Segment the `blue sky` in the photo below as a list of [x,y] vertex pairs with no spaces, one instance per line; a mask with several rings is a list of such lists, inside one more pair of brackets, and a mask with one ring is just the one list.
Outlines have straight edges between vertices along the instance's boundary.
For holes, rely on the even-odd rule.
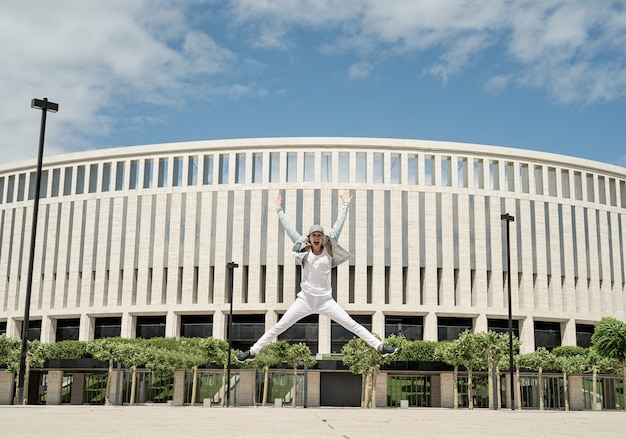
[[60,112],[48,116],[45,155],[110,147],[214,139],[297,136],[335,136],[422,139],[498,145],[558,153],[626,166],[626,1],[506,0],[423,1],[409,0],[234,0],[230,1],[118,0],[103,1],[71,0],[3,1],[0,16],[0,95],[4,98],[0,110],[0,163],[37,158],[40,113],[29,108],[31,99],[46,97],[60,105]]

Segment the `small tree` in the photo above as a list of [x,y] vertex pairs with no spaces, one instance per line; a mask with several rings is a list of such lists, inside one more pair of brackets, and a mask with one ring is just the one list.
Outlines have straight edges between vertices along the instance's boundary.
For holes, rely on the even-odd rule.
[[180,364],[183,369],[192,371],[192,388],[190,405],[194,407],[197,397],[198,370],[200,366],[208,364],[210,360],[209,356],[211,351],[209,347],[210,342],[214,339],[210,338],[206,339],[196,338],[181,338],[179,341],[178,351]]
[[183,362],[179,353],[179,349],[174,349],[148,343],[144,347],[143,355],[145,356],[145,361],[143,364],[145,368],[153,372],[164,373],[171,373],[182,366]]
[[120,338],[104,338],[94,340],[87,343],[85,350],[89,354],[96,360],[108,362],[108,375],[105,393],[105,405],[110,405],[110,398],[109,398],[111,386],[113,379],[113,368],[114,362],[118,362],[121,360],[123,353],[121,346],[124,342],[124,340]]
[[392,357],[391,361],[398,362],[404,361],[419,362],[433,362],[438,361],[436,354],[436,349],[440,342],[420,340],[408,340],[402,335],[398,335],[392,334],[386,338],[385,343],[387,345],[395,347],[398,349],[397,353]]
[[[401,361],[419,361],[418,357],[420,356],[418,352],[420,348],[413,344],[414,342],[408,340],[402,335],[391,334],[386,339],[384,344],[395,347],[399,350],[394,354],[393,359],[395,362]],[[418,342],[422,342],[420,339]]]
[[15,373],[10,366],[15,364],[19,365],[21,346],[20,341],[6,336],[6,334],[2,334],[0,337],[0,364],[3,364],[7,365],[7,372]]
[[269,386],[269,371],[270,367],[277,365],[286,359],[289,345],[286,341],[277,341],[266,346],[258,353],[250,364],[253,368],[264,371],[264,382],[262,400],[262,404],[264,407],[267,401]]
[[609,358],[601,355],[597,350],[595,346],[593,346],[587,350],[587,359],[586,357],[587,366],[585,372],[592,372],[592,395],[593,397],[592,410],[597,410],[598,395],[597,386],[597,376],[599,372],[609,373],[613,374],[620,369],[620,366],[618,360]]
[[[21,341],[8,337],[4,333],[0,337],[0,364],[5,364],[7,367],[6,372],[16,374],[19,372],[19,368],[21,351]],[[17,394],[17,386],[16,388],[16,396]]]
[[297,370],[299,366],[313,366],[316,362],[314,358],[312,357],[310,348],[305,343],[299,343],[290,345],[286,353],[286,362],[293,368],[294,378],[292,396],[292,406],[296,408],[297,398]]
[[58,342],[46,344],[46,359],[76,359],[85,358],[87,355],[87,343],[83,341],[73,340],[66,340]]
[[[24,389],[26,389],[23,396],[23,400],[16,403],[25,405],[28,404],[28,394],[30,371],[31,367],[42,367],[46,358],[46,346],[38,340],[27,341],[24,377]],[[17,340],[13,340],[3,335],[0,338],[0,358],[7,366],[7,372],[16,374],[19,373],[21,356],[21,342]],[[15,395],[18,395],[18,387],[19,383],[16,381]]]
[[[485,364],[488,371],[488,384],[489,408],[493,408],[495,401],[493,401],[494,385],[491,371],[495,368],[496,381],[500,383],[501,370],[508,369],[510,365],[509,354],[509,333],[498,333],[493,331],[489,331],[485,333],[476,333],[483,352]],[[514,353],[519,350],[520,342],[516,335],[512,339]],[[497,392],[498,407],[502,407],[501,400],[501,392]],[[510,390],[514,393],[514,388]]]
[[588,363],[587,349],[576,346],[561,346],[553,349],[552,353],[555,358],[555,366],[563,373],[564,389],[564,394],[565,410],[570,411],[569,394],[569,387],[568,378],[571,374],[584,372]]
[[208,358],[207,363],[209,364],[214,363],[222,366],[222,391],[221,406],[225,406],[226,393],[226,385],[230,386],[230,383],[227,383],[228,369],[228,364],[233,364],[234,356],[231,357],[229,362],[229,345],[227,341],[213,338],[205,339],[205,346]]
[[597,375],[600,361],[604,358],[597,351],[593,346],[592,348],[588,349],[587,363],[590,370],[592,374],[592,410],[597,410],[597,402],[598,398],[597,387]]
[[[592,338],[592,343],[594,347],[602,356],[619,361],[621,366],[622,384],[624,389],[626,389],[626,323],[612,317],[603,317],[596,326]],[[626,404],[623,404],[623,409],[626,410]],[[626,391],[624,398],[626,402]]]
[[524,354],[520,354],[515,357],[520,367],[525,367],[531,370],[538,372],[539,409],[544,411],[545,407],[544,398],[543,373],[543,369],[554,368],[555,366],[555,358],[553,354],[544,347],[540,346],[535,352]]
[[493,396],[493,382],[492,373],[493,369],[497,364],[498,357],[504,346],[500,341],[500,334],[492,331],[487,332],[475,333],[475,339],[480,348],[479,353],[484,357],[482,361],[486,367],[488,379],[488,394],[489,408],[493,409],[494,405]]
[[140,339],[127,340],[123,339],[119,343],[117,352],[119,356],[119,360],[125,367],[131,371],[131,385],[130,404],[131,406],[135,404],[136,394],[137,372],[137,368],[142,365],[145,365],[148,360],[146,345],[144,340]]
[[[28,392],[30,375],[30,371],[32,367],[38,368],[43,366],[46,358],[46,346],[38,340],[27,341],[24,376],[24,388],[25,390],[22,401],[18,401],[18,404],[28,405]],[[19,373],[21,356],[21,344],[18,340],[17,349],[15,350],[11,349],[7,356],[7,371],[15,374]],[[18,393],[18,387],[19,383],[16,380],[16,396]],[[8,343],[6,345],[9,349],[12,345]]]
[[436,357],[447,364],[453,366],[453,379],[454,383],[453,390],[453,405],[454,409],[458,409],[458,368],[462,363],[461,356],[459,350],[459,344],[457,339],[452,341],[445,341],[439,343],[436,349]]
[[343,358],[343,364],[346,365],[353,374],[362,376],[362,391],[361,408],[372,408],[376,407],[376,395],[375,391],[376,385],[376,379],[380,369],[380,365],[389,360],[383,359],[377,351],[360,338],[353,338],[342,348]]
[[486,368],[486,359],[484,355],[484,350],[485,346],[483,342],[484,338],[468,330],[460,334],[458,339],[454,341],[456,342],[456,353],[461,364],[467,369],[468,375],[467,385],[468,399],[468,409],[473,409],[473,370],[478,370]]

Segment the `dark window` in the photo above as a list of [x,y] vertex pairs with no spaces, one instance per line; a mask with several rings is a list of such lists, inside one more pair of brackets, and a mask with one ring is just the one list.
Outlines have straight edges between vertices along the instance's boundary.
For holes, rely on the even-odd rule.
[[[232,347],[236,349],[245,350],[249,349],[265,332],[265,322],[264,315],[257,314],[255,315],[232,315],[232,328],[231,339]],[[227,325],[228,319],[225,319]]]
[[548,322],[534,321],[535,349],[542,346],[550,350],[561,345],[561,331],[559,322]]
[[67,340],[79,340],[80,318],[74,318],[72,319],[61,319],[57,320],[56,337],[56,342]]
[[313,355],[317,354],[318,349],[319,315],[312,315],[304,318],[295,323],[292,327],[288,329],[283,333],[278,336],[278,340],[283,340],[293,344],[298,343],[303,343],[308,346]]
[[7,328],[7,322],[0,322],[0,335],[5,334],[6,334]]
[[121,317],[108,317],[104,318],[95,318],[95,326],[94,339],[117,337],[121,337]]
[[29,326],[27,336],[27,340],[29,341],[40,340],[41,338],[41,333],[42,321],[40,320],[29,320]]
[[190,338],[194,337],[205,338],[211,337],[213,333],[213,315],[181,315],[181,329],[180,333],[181,337],[185,337]]
[[407,340],[423,340],[423,316],[385,316],[385,338],[393,334],[400,336],[400,335],[404,336]]
[[472,330],[472,318],[462,318],[442,317],[438,317],[438,341],[454,340],[458,338],[461,333],[467,330]]
[[138,316],[136,326],[136,338],[151,339],[149,338],[164,337],[165,335],[165,330],[166,316]]
[[[355,335],[337,323],[333,321],[331,323],[331,353],[340,353],[343,346],[349,342],[352,338],[356,337]],[[371,331],[372,327],[371,319],[372,320],[371,315],[352,315],[351,317],[357,322],[364,326],[367,330]]]
[[[498,333],[508,333],[508,319],[488,319],[488,330]],[[512,324],[513,334],[519,339],[519,321],[515,320],[512,320]]]
[[576,324],[576,340],[577,346],[584,347],[582,348],[587,348],[591,346],[591,338],[594,332],[595,327],[592,325],[580,324]]

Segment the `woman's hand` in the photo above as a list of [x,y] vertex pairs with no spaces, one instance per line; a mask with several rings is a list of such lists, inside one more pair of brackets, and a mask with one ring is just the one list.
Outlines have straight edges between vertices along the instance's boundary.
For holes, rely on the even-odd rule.
[[339,195],[343,202],[349,201],[352,199],[352,195],[350,195],[349,191],[345,191]]
[[283,198],[281,194],[278,194],[275,201],[277,207],[282,205]]

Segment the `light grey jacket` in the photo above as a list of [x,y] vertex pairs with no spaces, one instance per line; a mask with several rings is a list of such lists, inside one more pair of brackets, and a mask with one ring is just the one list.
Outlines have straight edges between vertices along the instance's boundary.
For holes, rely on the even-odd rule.
[[[353,255],[338,244],[337,240],[340,234],[348,212],[350,201],[344,201],[341,209],[334,225],[328,234],[324,236],[324,245],[330,240],[332,247],[332,266],[334,267],[346,261]],[[303,250],[310,245],[307,236],[304,236],[297,232],[288,219],[281,206],[277,206],[276,210],[278,214],[280,223],[294,244],[292,251],[294,257],[299,265],[303,265],[305,257],[308,252]]]

